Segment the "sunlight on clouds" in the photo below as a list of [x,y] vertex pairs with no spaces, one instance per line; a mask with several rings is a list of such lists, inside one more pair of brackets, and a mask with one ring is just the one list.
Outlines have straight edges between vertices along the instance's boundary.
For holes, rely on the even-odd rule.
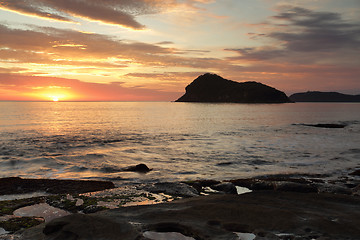
[[55,48],[58,47],[70,47],[77,48],[85,50],[86,49],[86,45],[81,44],[77,44],[70,43],[66,44],[58,44],[51,46]]
[[25,94],[39,101],[56,101],[54,100],[61,101],[70,101],[76,99],[76,95],[72,93],[71,87],[58,86],[55,85],[51,86],[47,86],[31,87],[32,91]]
[[[11,9],[7,7],[6,6],[6,5],[0,5],[0,10],[22,15],[30,17],[33,17],[41,19],[52,22],[60,22],[71,23],[73,24],[77,22],[70,20],[72,19],[57,17],[59,18],[54,17],[49,14],[32,13],[19,10]],[[2,4],[2,2],[0,2],[0,4]]]
[[[296,1],[283,5],[284,1],[186,0],[140,0],[136,1],[60,0],[55,1],[43,0],[0,0],[0,74],[6,74],[0,80],[0,99],[13,95],[13,99],[23,99],[27,98],[50,101],[54,99],[65,101],[74,99],[111,100],[164,99],[172,101],[177,92],[183,92],[186,85],[199,75],[208,72],[216,73],[226,78],[238,81],[258,81],[278,88],[288,93],[297,90],[315,88],[341,89],[345,84],[348,89],[358,89],[359,63],[359,29],[358,18],[353,18],[348,9],[360,11],[353,5],[344,2],[340,12],[336,7],[341,3],[334,0],[320,1]],[[67,23],[58,23],[53,21],[64,21]],[[33,16],[28,18],[20,15]]]

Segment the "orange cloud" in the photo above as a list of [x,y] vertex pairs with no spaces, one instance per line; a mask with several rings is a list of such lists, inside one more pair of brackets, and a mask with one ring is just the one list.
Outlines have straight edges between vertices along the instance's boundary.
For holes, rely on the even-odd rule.
[[[44,0],[34,0],[30,1],[26,0],[2,0],[0,3],[0,9],[11,11],[21,14],[52,20],[70,22],[76,22],[75,18],[77,17],[94,21],[99,21],[105,23],[118,25],[129,28],[136,29],[143,29],[146,27],[136,20],[136,16],[148,14],[152,14],[172,9],[184,5],[183,1],[169,0],[109,0],[105,1],[93,0],[58,0],[54,1]],[[195,8],[194,4],[199,3],[206,4],[214,1],[211,0],[189,0],[185,2],[187,7]]]
[[139,64],[151,66],[160,66],[192,67],[201,68],[210,64],[215,67],[222,64],[222,60],[214,58],[202,58],[186,57],[187,53],[200,52],[199,54],[206,53],[209,51],[191,50],[181,50],[174,48],[165,47],[155,44],[121,40],[105,35],[84,33],[71,30],[66,30],[51,28],[37,28],[29,30],[15,29],[0,24],[0,51],[1,55],[0,60],[10,60],[14,62],[38,63],[70,65],[83,65],[84,61],[89,66],[99,66],[99,62],[110,67],[124,67],[131,64]]
[[[359,90],[359,25],[344,19],[338,14],[289,7],[259,26],[247,35],[257,43],[249,47],[244,46],[240,42],[238,47],[234,46],[191,50],[178,48],[175,42],[159,41],[155,44],[121,39],[109,35],[81,32],[73,30],[25,25],[14,28],[0,23],[0,74],[0,94],[2,100],[46,100],[50,96],[61,95],[64,100],[122,101],[137,100],[174,100],[184,91],[184,87],[200,74],[207,72],[217,73],[226,78],[239,81],[259,81],[289,93],[308,90],[341,91],[357,94]],[[47,8],[38,8],[40,3],[53,4],[54,13],[71,18],[75,13],[70,14],[66,6],[54,8],[60,4],[69,4],[70,0],[51,1],[45,0],[34,0],[32,5],[26,0],[0,1],[3,7],[15,6],[29,12],[43,11]],[[124,3],[122,12],[127,6],[144,14],[157,11],[162,0],[147,0],[137,1],[123,0],[119,1],[109,0],[104,7],[109,7],[113,2]],[[165,9],[180,5],[194,9],[200,4],[204,4],[212,1],[176,1],[167,0]],[[93,15],[91,6],[83,6],[91,12],[85,15],[89,18]],[[90,0],[85,3],[98,5],[100,1]],[[223,50],[221,57],[215,53]],[[57,76],[52,78],[43,76]],[[112,83],[98,83],[107,81]]]
[[0,74],[0,100],[27,101],[52,101],[55,96],[61,101],[170,101],[175,99],[182,93],[176,92],[165,92],[157,90],[152,90],[139,87],[124,87],[121,82],[116,82],[107,84],[83,82],[78,80],[52,77],[23,76],[16,74],[4,74]]

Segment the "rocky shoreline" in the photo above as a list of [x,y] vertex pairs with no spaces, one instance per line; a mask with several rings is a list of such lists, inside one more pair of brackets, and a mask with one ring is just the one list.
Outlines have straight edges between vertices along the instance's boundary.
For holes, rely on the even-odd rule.
[[[19,199],[0,200],[0,239],[120,239],[157,239],[161,239],[159,234],[175,234],[178,239],[352,239],[357,239],[360,234],[360,170],[355,170],[346,176],[330,180],[324,175],[291,174],[275,175],[225,181],[205,180],[182,182],[162,182],[122,188],[117,188],[110,182],[8,178],[0,179],[0,198],[10,193],[27,193],[35,190],[44,192],[42,196],[30,197]],[[57,212],[60,216],[46,216],[33,211],[43,209],[48,212]]]

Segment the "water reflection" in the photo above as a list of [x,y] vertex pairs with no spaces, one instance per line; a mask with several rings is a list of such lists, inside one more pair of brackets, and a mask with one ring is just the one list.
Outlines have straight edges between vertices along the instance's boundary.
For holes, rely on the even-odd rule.
[[[339,170],[356,166],[359,155],[355,150],[350,154],[340,154],[359,147],[360,117],[359,104],[274,104],[270,105],[230,104],[153,103],[129,103],[109,102],[105,103],[37,102],[30,103],[26,102],[1,102],[0,130],[0,177],[15,176],[57,178],[93,178],[114,179],[125,181],[189,180],[203,178],[227,179],[282,172],[318,172]],[[326,130],[293,125],[299,123],[340,122],[347,121],[350,125],[343,129]],[[140,163],[144,163],[155,170],[145,175],[123,172],[115,170]],[[114,169],[110,173],[107,169]]]

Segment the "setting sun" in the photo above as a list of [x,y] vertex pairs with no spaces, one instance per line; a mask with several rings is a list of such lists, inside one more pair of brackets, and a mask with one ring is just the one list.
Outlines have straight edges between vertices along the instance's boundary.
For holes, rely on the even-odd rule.
[[56,102],[60,100],[59,99],[58,97],[54,97],[53,96],[52,101]]

